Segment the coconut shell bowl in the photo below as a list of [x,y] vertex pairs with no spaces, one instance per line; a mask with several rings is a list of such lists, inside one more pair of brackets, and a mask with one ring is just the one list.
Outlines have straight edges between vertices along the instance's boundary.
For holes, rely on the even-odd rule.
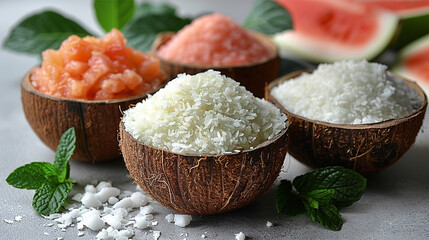
[[157,36],[152,47],[152,50],[156,56],[160,59],[161,64],[161,68],[166,74],[168,79],[173,79],[180,73],[194,74],[207,71],[209,69],[219,71],[224,75],[237,81],[248,90],[252,92],[255,96],[263,98],[265,86],[270,82],[277,78],[278,78],[280,69],[280,60],[277,47],[268,36],[255,32],[251,32],[257,39],[271,50],[272,54],[269,58],[253,63],[234,66],[218,66],[194,65],[177,62],[164,59],[157,54],[158,49],[172,39],[175,34],[173,33],[162,33]]
[[84,100],[60,98],[46,95],[36,90],[30,82],[30,73],[21,80],[21,97],[23,109],[27,120],[38,137],[50,148],[55,151],[59,142],[60,138],[64,131],[71,127],[75,127],[76,137],[76,147],[72,159],[92,163],[116,159],[121,156],[118,144],[117,135],[119,122],[122,115],[121,110],[125,110],[131,105],[141,101],[146,98],[147,94],[121,99],[89,101]]
[[294,158],[308,166],[315,168],[337,165],[352,169],[364,175],[369,175],[377,173],[397,162],[409,149],[413,144],[422,125],[427,106],[427,97],[423,91],[416,83],[397,76],[395,76],[401,79],[409,86],[413,88],[422,99],[422,104],[408,116],[404,117],[371,124],[334,124],[315,120],[307,118],[291,113],[280,104],[270,93],[273,88],[283,82],[296,77],[300,75],[304,71],[298,71],[277,79],[268,85],[266,89],[266,99],[282,109],[283,112],[287,114],[290,124],[288,132],[289,136],[288,147],[288,151]]
[[287,127],[272,139],[260,144],[252,150],[245,150],[239,153],[220,155],[183,155],[160,149],[156,149],[146,145],[136,139],[126,131],[123,122],[120,122],[120,147],[127,167],[131,176],[138,185],[155,200],[165,206],[184,214],[199,215],[211,215],[231,211],[245,206],[251,203],[268,190],[279,174],[287,151]]

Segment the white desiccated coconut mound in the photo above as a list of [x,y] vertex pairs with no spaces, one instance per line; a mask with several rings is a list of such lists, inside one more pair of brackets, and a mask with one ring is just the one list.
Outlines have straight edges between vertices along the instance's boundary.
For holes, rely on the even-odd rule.
[[217,154],[230,153],[253,148],[259,144],[273,137],[285,128],[287,118],[280,110],[270,103],[254,96],[237,82],[232,79],[222,75],[218,71],[209,70],[195,75],[179,74],[177,78],[169,82],[165,87],[132,108],[124,112],[123,121],[127,132],[147,145],[161,149],[167,149],[176,153],[191,154]]
[[342,124],[361,124],[381,122],[381,121],[408,116],[421,105],[421,100],[413,88],[408,86],[401,80],[390,74],[386,73],[387,66],[375,63],[370,63],[365,60],[346,60],[328,64],[320,64],[316,70],[311,74],[305,73],[296,78],[284,82],[271,90],[271,94],[277,99],[282,106],[290,112],[307,118],[331,123]]
[[246,237],[244,233],[242,232],[237,233],[239,234],[235,234],[235,239],[238,240],[245,240]]

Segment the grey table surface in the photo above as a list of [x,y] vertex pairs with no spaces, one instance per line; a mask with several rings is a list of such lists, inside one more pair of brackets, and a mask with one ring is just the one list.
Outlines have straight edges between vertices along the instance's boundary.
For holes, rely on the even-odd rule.
[[[200,235],[205,234],[208,239],[233,239],[238,232],[244,232],[249,239],[429,239],[429,118],[427,114],[423,127],[418,136],[415,145],[402,157],[398,163],[375,176],[368,178],[368,186],[361,200],[354,205],[341,211],[344,222],[342,230],[338,232],[331,231],[311,222],[306,215],[291,218],[277,215],[274,204],[274,190],[280,179],[290,179],[311,170],[287,155],[285,164],[281,173],[271,190],[249,206],[233,212],[212,216],[194,217],[192,222],[187,228],[181,228],[165,221],[164,217],[172,211],[155,202],[151,203],[156,212],[155,219],[159,223],[151,229],[161,231],[161,239],[202,239]],[[95,239],[96,232],[87,229],[82,237],[77,237],[77,228],[69,228],[64,233],[55,227],[45,227],[52,221],[41,217],[32,210],[31,203],[34,192],[16,189],[8,185],[5,180],[9,173],[18,167],[32,161],[53,161],[54,153],[41,142],[27,123],[21,107],[19,82],[26,72],[38,62],[37,58],[11,52],[2,48],[0,52],[0,71],[1,75],[0,86],[0,160],[2,164],[0,171],[0,239],[56,239],[60,237],[67,239]],[[45,7],[55,8],[77,20],[91,30],[102,33],[95,20],[90,1],[83,0],[75,1],[21,1],[10,1],[0,0],[0,39],[3,41],[11,27],[26,14],[40,10]],[[117,161],[94,165],[71,161],[71,177],[82,185],[94,179],[112,181],[114,185],[124,190],[135,190],[135,185],[130,178],[122,161]],[[231,16],[237,21],[242,21],[250,9],[253,1],[229,0],[215,1],[203,0],[172,1],[183,14],[193,14],[206,11],[217,11]],[[153,239],[150,230],[137,230],[133,239]],[[3,219],[12,219],[21,215],[23,220],[9,224]],[[266,221],[274,222],[274,227],[266,227]]]

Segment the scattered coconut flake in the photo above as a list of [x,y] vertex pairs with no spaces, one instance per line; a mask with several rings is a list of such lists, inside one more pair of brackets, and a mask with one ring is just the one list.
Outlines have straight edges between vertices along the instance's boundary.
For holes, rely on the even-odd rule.
[[84,232],[80,231],[79,231],[77,235],[78,237],[82,237],[84,234]]
[[57,237],[57,240],[64,240],[64,238],[62,237]]
[[238,240],[244,240],[246,237],[244,233],[242,232],[237,233],[239,234],[235,234],[235,239]]
[[47,236],[49,236],[49,233],[47,232],[42,233]]
[[188,215],[179,214],[175,214],[174,217],[174,224],[177,226],[181,227],[185,227],[190,224],[191,220],[192,220],[192,216]]
[[[95,195],[97,198],[101,203],[105,203],[110,197],[115,197],[119,195],[120,194],[120,190],[117,188],[111,187],[110,183],[109,182],[109,186],[107,186],[99,190]],[[97,188],[99,187],[102,182],[97,186]]]
[[409,115],[421,105],[421,99],[417,94],[415,90],[393,75],[386,72],[387,66],[381,64],[368,62],[365,60],[345,60],[329,64],[320,64],[312,74],[304,73],[293,79],[285,81],[272,89],[271,93],[285,109],[292,113],[308,118],[338,124],[364,124],[380,122],[385,120],[401,118]]
[[121,223],[122,218],[121,216],[108,214],[101,218],[107,223],[107,224],[111,226],[115,229],[120,229],[122,226],[122,221]]
[[147,219],[143,216],[136,216],[135,220],[134,227],[141,229],[145,229],[151,226],[151,221],[145,220]]
[[19,215],[14,218],[14,219],[16,222],[20,222],[22,220],[22,216]]
[[83,196],[81,200],[82,204],[86,206],[86,207],[90,207],[97,208],[101,206],[102,206],[102,202],[96,197],[95,193],[91,192],[86,192]]
[[111,197],[108,199],[108,203],[111,205],[117,204],[116,203],[120,200],[119,199],[115,197]]
[[99,211],[98,211],[94,209],[82,215],[83,219],[82,221],[84,225],[92,230],[96,231],[101,229],[104,227],[105,223],[101,218],[100,215]]
[[122,199],[114,205],[113,206],[114,209],[121,208],[131,208],[135,205],[134,204],[130,197],[126,197]]
[[15,222],[13,220],[5,219],[4,220],[5,222],[9,224],[13,224]]
[[161,232],[159,231],[153,231],[153,234],[154,240],[156,240],[161,236]]
[[96,193],[97,192],[96,188],[92,185],[86,185],[85,188],[85,192]]
[[206,236],[207,235],[203,234],[202,233],[201,238],[206,238]]
[[119,195],[119,199],[123,199],[124,198],[129,197],[133,194],[132,193],[131,191],[124,191]]
[[272,227],[273,225],[273,223],[269,221],[267,221],[266,224],[267,227]]
[[82,193],[78,193],[72,197],[72,201],[73,200],[77,202],[81,202],[81,198],[82,200],[83,194]]
[[174,214],[170,213],[171,214],[166,215],[165,220],[166,218],[167,222],[171,223],[174,222]]
[[152,226],[157,226],[158,224],[158,222],[156,221],[152,221]]
[[143,206],[145,207],[140,207],[140,214],[145,215],[150,214],[154,212],[154,210],[152,206]]
[[51,223],[46,223],[48,224],[44,224],[43,226],[47,227],[51,227],[55,224]]
[[143,193],[139,192],[134,192],[130,197],[133,203],[134,203],[134,207],[139,207],[144,206],[148,203],[148,199]]
[[110,182],[104,181],[100,181],[96,187],[96,191],[98,192],[105,188],[112,187],[112,184]]
[[248,91],[237,82],[230,78],[222,75],[217,71],[210,70],[194,75],[180,74],[163,88],[156,93],[124,112],[123,120],[126,130],[135,138],[150,146],[160,149],[167,149],[176,153],[199,154],[203,153],[218,154],[230,153],[238,149],[250,149],[261,143],[273,138],[285,128],[287,117],[277,107],[263,99],[254,97],[252,93]]

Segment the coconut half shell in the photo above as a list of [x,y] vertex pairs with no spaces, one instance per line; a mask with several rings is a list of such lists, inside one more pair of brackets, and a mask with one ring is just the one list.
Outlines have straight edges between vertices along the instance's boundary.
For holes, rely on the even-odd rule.
[[270,94],[271,89],[285,81],[299,76],[303,71],[298,71],[280,78],[272,82],[266,89],[266,99],[274,104],[287,114],[290,124],[288,132],[289,136],[288,151],[294,158],[307,165],[314,168],[337,165],[346,167],[354,170],[364,175],[368,175],[376,173],[397,162],[412,145],[415,141],[417,135],[422,125],[427,106],[427,97],[419,86],[414,82],[405,79],[395,75],[415,90],[422,99],[422,105],[408,116],[402,118],[370,124],[334,124],[310,119],[293,114],[286,109]]
[[174,33],[162,33],[158,35],[151,49],[160,60],[161,64],[161,68],[166,74],[168,79],[174,79],[180,73],[194,74],[207,71],[209,69],[219,71],[223,74],[241,83],[247,90],[252,92],[255,96],[263,98],[264,96],[264,89],[267,84],[277,78],[278,78],[280,70],[280,60],[277,47],[271,40],[270,38],[262,34],[254,32],[250,33],[253,35],[272,51],[272,56],[269,58],[256,63],[234,66],[212,66],[194,65],[171,61],[164,59],[157,55],[157,51],[160,47],[168,42],[174,35]]
[[268,190],[279,174],[287,151],[286,145],[287,141],[287,127],[273,139],[265,142],[252,150],[247,150],[239,153],[223,155],[183,155],[160,149],[156,149],[145,145],[126,132],[123,122],[120,122],[120,146],[124,160],[131,176],[138,185],[155,200],[165,206],[184,214],[199,215],[208,215],[226,212],[243,207],[251,203]]
[[30,73],[21,80],[21,97],[23,109],[28,122],[38,137],[50,148],[55,152],[62,134],[69,128],[74,126],[76,134],[76,147],[72,159],[82,161],[95,163],[96,162],[115,159],[120,157],[120,151],[118,147],[117,132],[118,126],[122,115],[121,110],[125,110],[131,105],[141,101],[147,96],[146,94],[124,99],[118,99],[99,101],[91,101],[61,98],[49,96],[39,92],[35,89],[30,82]]

